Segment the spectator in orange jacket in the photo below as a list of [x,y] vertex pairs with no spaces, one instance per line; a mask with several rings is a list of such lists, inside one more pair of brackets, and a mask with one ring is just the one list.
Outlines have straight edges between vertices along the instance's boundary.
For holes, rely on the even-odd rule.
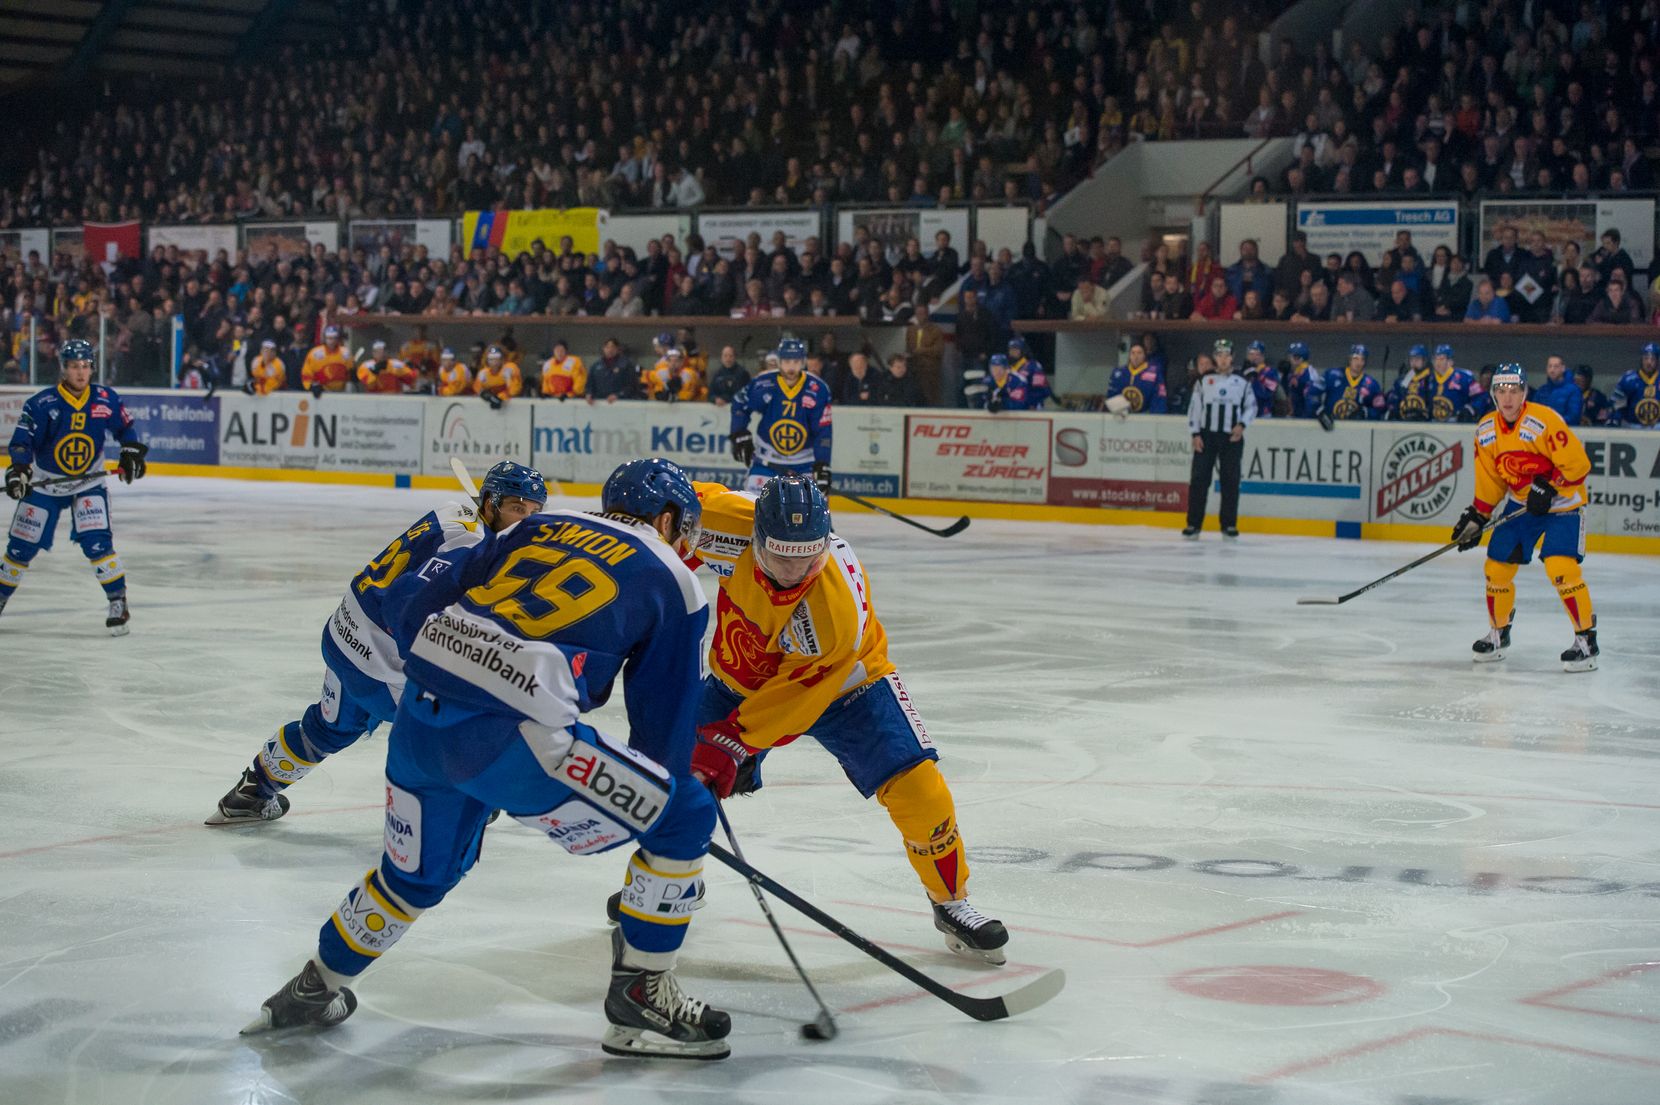
[[555,341],[551,356],[543,363],[540,384],[541,396],[553,398],[580,398],[586,395],[587,371],[583,359],[569,352],[568,344],[563,338]]
[[377,340],[371,347],[371,357],[358,367],[358,379],[361,390],[366,393],[379,394],[400,394],[413,390],[418,381],[417,373],[401,361],[388,355],[386,342]]

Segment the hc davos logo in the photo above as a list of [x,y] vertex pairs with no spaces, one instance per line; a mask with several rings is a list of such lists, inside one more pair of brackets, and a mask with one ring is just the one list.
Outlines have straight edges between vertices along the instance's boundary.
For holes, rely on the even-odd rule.
[[1397,510],[1407,519],[1414,521],[1433,520],[1450,504],[1456,493],[1457,477],[1463,466],[1463,442],[1455,442],[1451,447],[1429,434],[1409,434],[1396,441],[1383,456],[1381,471],[1381,485],[1377,491],[1376,512],[1380,519]]

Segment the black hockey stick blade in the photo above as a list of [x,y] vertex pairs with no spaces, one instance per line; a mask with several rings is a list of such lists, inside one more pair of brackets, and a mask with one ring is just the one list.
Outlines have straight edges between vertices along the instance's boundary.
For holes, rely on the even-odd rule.
[[1339,605],[1345,600],[1340,596],[1307,596],[1296,599],[1298,605]]
[[852,493],[837,491],[833,493],[849,500],[867,509],[884,515],[939,537],[946,538],[956,535],[966,529],[971,521],[969,517],[964,516],[942,528],[935,528],[917,521],[912,518],[881,506]]
[[1058,968],[1048,971],[1023,987],[999,997],[977,998],[961,994],[911,966],[843,924],[715,843],[711,843],[709,854],[748,880],[919,987],[974,1019],[982,1021],[1000,1020],[1037,1008],[1057,996],[1065,986],[1065,972]]

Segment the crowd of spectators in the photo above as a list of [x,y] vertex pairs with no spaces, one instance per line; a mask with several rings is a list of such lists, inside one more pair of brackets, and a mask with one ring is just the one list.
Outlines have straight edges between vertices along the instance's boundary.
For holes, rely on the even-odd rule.
[[1650,3],[1547,0],[1523,4],[1489,0],[1484,3],[1437,3],[1427,15],[1409,8],[1403,26],[1371,48],[1355,40],[1341,61],[1322,51],[1305,58],[1289,43],[1280,43],[1277,61],[1266,73],[1247,132],[1294,136],[1295,160],[1276,180],[1258,179],[1256,193],[1410,193],[1448,195],[1470,201],[1488,195],[1532,192],[1598,194],[1655,187],[1655,176],[1646,149],[1660,133],[1660,78],[1656,72],[1660,9]]
[[1426,259],[1405,229],[1375,267],[1362,252],[1314,254],[1303,231],[1292,234],[1290,247],[1273,267],[1261,261],[1256,240],[1241,241],[1238,258],[1224,267],[1202,241],[1191,259],[1161,251],[1152,258],[1136,318],[1222,321],[1366,322],[1502,324],[1506,323],[1660,325],[1660,278],[1640,288],[1636,267],[1618,229],[1609,228],[1590,252],[1569,241],[1560,255],[1550,248],[1542,231],[1530,230],[1524,238],[1518,227],[1505,224],[1479,264],[1438,244]]
[[1109,0],[926,0],[898,5],[872,0],[805,7],[779,0],[731,4],[709,0],[478,0],[357,0],[339,41],[278,49],[213,81],[114,83],[83,119],[65,108],[48,138],[0,184],[0,228],[133,218],[167,224],[264,218],[450,214],[469,209],[598,206],[611,208],[878,201],[925,207],[965,200],[1045,204],[1132,137],[1174,137],[1173,96],[1188,82],[1203,86],[1217,107],[1194,116],[1183,134],[1233,124],[1260,69],[1252,57],[1267,0],[1195,0],[1163,20]]

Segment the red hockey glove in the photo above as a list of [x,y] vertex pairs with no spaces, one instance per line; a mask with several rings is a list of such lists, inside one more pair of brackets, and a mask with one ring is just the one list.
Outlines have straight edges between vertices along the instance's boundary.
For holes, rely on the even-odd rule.
[[720,798],[751,793],[761,785],[755,775],[759,762],[757,750],[749,746],[742,740],[737,722],[730,716],[720,721],[700,728],[691,759],[692,770],[706,783],[714,794]]

